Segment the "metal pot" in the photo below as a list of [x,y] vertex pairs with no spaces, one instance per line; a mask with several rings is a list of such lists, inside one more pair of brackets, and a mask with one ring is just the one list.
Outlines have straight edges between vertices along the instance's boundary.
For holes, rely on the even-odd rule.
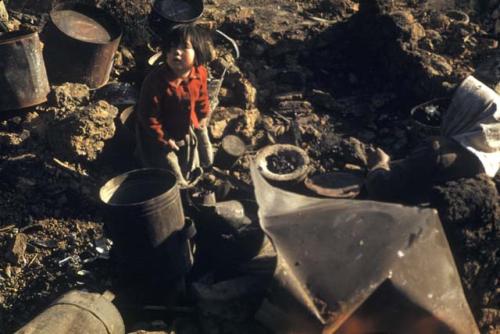
[[37,32],[16,31],[7,33],[0,35],[0,110],[6,110],[19,109],[39,104],[46,101],[50,89],[47,77],[45,66],[42,55],[42,45]]
[[77,82],[86,84],[91,88],[99,88],[108,82],[113,63],[114,55],[118,47],[122,34],[121,28],[114,18],[101,9],[76,3],[67,3],[55,7],[50,13],[50,19],[43,32],[44,41],[46,45],[44,54],[51,82]]
[[[261,174],[269,181],[277,186],[282,185],[289,185],[296,184],[303,181],[306,177],[309,171],[309,158],[306,152],[300,148],[296,146],[288,144],[278,144],[265,147],[258,152],[255,159],[256,164]],[[292,172],[278,173],[273,170],[269,161],[274,157],[272,156],[282,157],[286,160],[294,161],[296,165]]]

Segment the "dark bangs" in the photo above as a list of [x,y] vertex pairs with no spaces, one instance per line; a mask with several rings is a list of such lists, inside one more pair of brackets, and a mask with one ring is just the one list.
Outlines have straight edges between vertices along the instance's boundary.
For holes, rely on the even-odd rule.
[[211,60],[211,39],[207,30],[197,25],[190,23],[192,24],[178,24],[169,29],[162,37],[162,49],[166,52],[172,48],[182,44],[189,39],[195,52],[195,60],[197,65],[205,64]]

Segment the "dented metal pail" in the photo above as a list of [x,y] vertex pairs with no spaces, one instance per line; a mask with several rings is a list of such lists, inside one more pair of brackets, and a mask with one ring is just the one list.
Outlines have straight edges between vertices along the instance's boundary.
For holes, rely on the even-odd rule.
[[0,35],[0,110],[6,110],[19,109],[39,104],[46,101],[48,94],[50,90],[45,67],[42,55],[42,45],[36,32],[17,31]]
[[46,45],[44,55],[50,80],[57,83],[66,82],[74,82],[83,83],[92,88],[99,88],[108,82],[113,63],[113,59],[121,38],[122,32],[121,28],[114,18],[101,9],[81,4],[70,3],[57,6],[50,13],[50,19],[43,32],[43,38]]

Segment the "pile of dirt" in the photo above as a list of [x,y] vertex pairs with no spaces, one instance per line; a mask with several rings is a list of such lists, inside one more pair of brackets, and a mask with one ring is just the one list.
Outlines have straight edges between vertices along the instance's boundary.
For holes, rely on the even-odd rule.
[[455,258],[462,280],[468,300],[483,331],[490,333],[496,333],[500,320],[500,311],[498,307],[500,300],[500,295],[498,275],[500,268],[500,205],[499,196],[494,183],[484,175],[473,179],[463,179],[448,182],[444,185],[436,187],[433,192],[432,206],[437,208]]

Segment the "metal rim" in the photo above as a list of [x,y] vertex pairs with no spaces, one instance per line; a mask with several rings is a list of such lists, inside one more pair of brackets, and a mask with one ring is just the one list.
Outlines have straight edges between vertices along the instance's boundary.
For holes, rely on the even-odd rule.
[[[99,193],[99,197],[102,203],[108,206],[117,207],[135,207],[144,205],[144,203],[156,200],[161,198],[170,196],[171,192],[176,190],[178,188],[176,179],[174,175],[169,171],[165,169],[155,168],[144,168],[140,169],[136,169],[119,175],[110,179],[100,188]],[[165,191],[145,200],[131,203],[115,203],[110,200],[117,189],[121,185],[127,181],[127,178],[139,175],[142,173],[148,173],[152,172],[165,175],[171,177],[173,181],[172,186]]]
[[426,124],[421,122],[416,119],[415,120],[415,115],[418,110],[423,107],[429,104],[442,102],[446,101],[451,102],[451,99],[446,97],[441,97],[439,98],[435,98],[420,104],[412,108],[410,112],[411,121],[419,125],[420,126],[432,129],[440,129],[440,126],[435,126]]
[[[84,43],[96,45],[105,45],[110,44],[117,40],[121,38],[123,32],[121,27],[114,17],[109,14],[105,11],[99,8],[86,5],[78,3],[63,3],[55,6],[49,13],[50,21],[57,29],[61,33],[70,38],[78,41]],[[103,26],[111,35],[111,39],[106,42],[102,42],[88,41],[68,34],[58,25],[54,19],[54,14],[63,10],[74,10],[82,14],[87,15],[84,13],[82,13],[78,10],[85,10],[94,11],[100,15],[106,18],[106,22],[110,25],[108,26]]]
[[[293,145],[287,144],[274,144],[276,145],[271,145],[264,148],[259,151],[256,156],[255,161],[260,172],[265,178],[272,181],[287,182],[299,182],[303,180],[306,176],[309,169],[309,158],[305,151],[298,147]],[[268,169],[267,164],[266,158],[270,155],[278,152],[282,152],[285,151],[293,152],[301,157],[302,163],[298,168],[291,173],[283,174],[277,174],[272,172]]]
[[38,38],[38,32],[32,32],[25,30],[21,30],[19,31],[13,31],[1,34],[0,37],[0,45],[6,44],[14,42],[25,39],[28,39],[33,37],[36,35]]
[[194,9],[198,9],[199,13],[196,13],[196,15],[189,19],[183,20],[170,17],[166,16],[161,12],[161,8],[159,8],[161,1],[157,0],[156,0],[153,5],[153,11],[162,18],[171,22],[176,23],[191,23],[195,21],[201,17],[203,13],[204,9],[204,6],[203,1],[198,1],[195,5],[197,4],[199,6],[193,6]]

